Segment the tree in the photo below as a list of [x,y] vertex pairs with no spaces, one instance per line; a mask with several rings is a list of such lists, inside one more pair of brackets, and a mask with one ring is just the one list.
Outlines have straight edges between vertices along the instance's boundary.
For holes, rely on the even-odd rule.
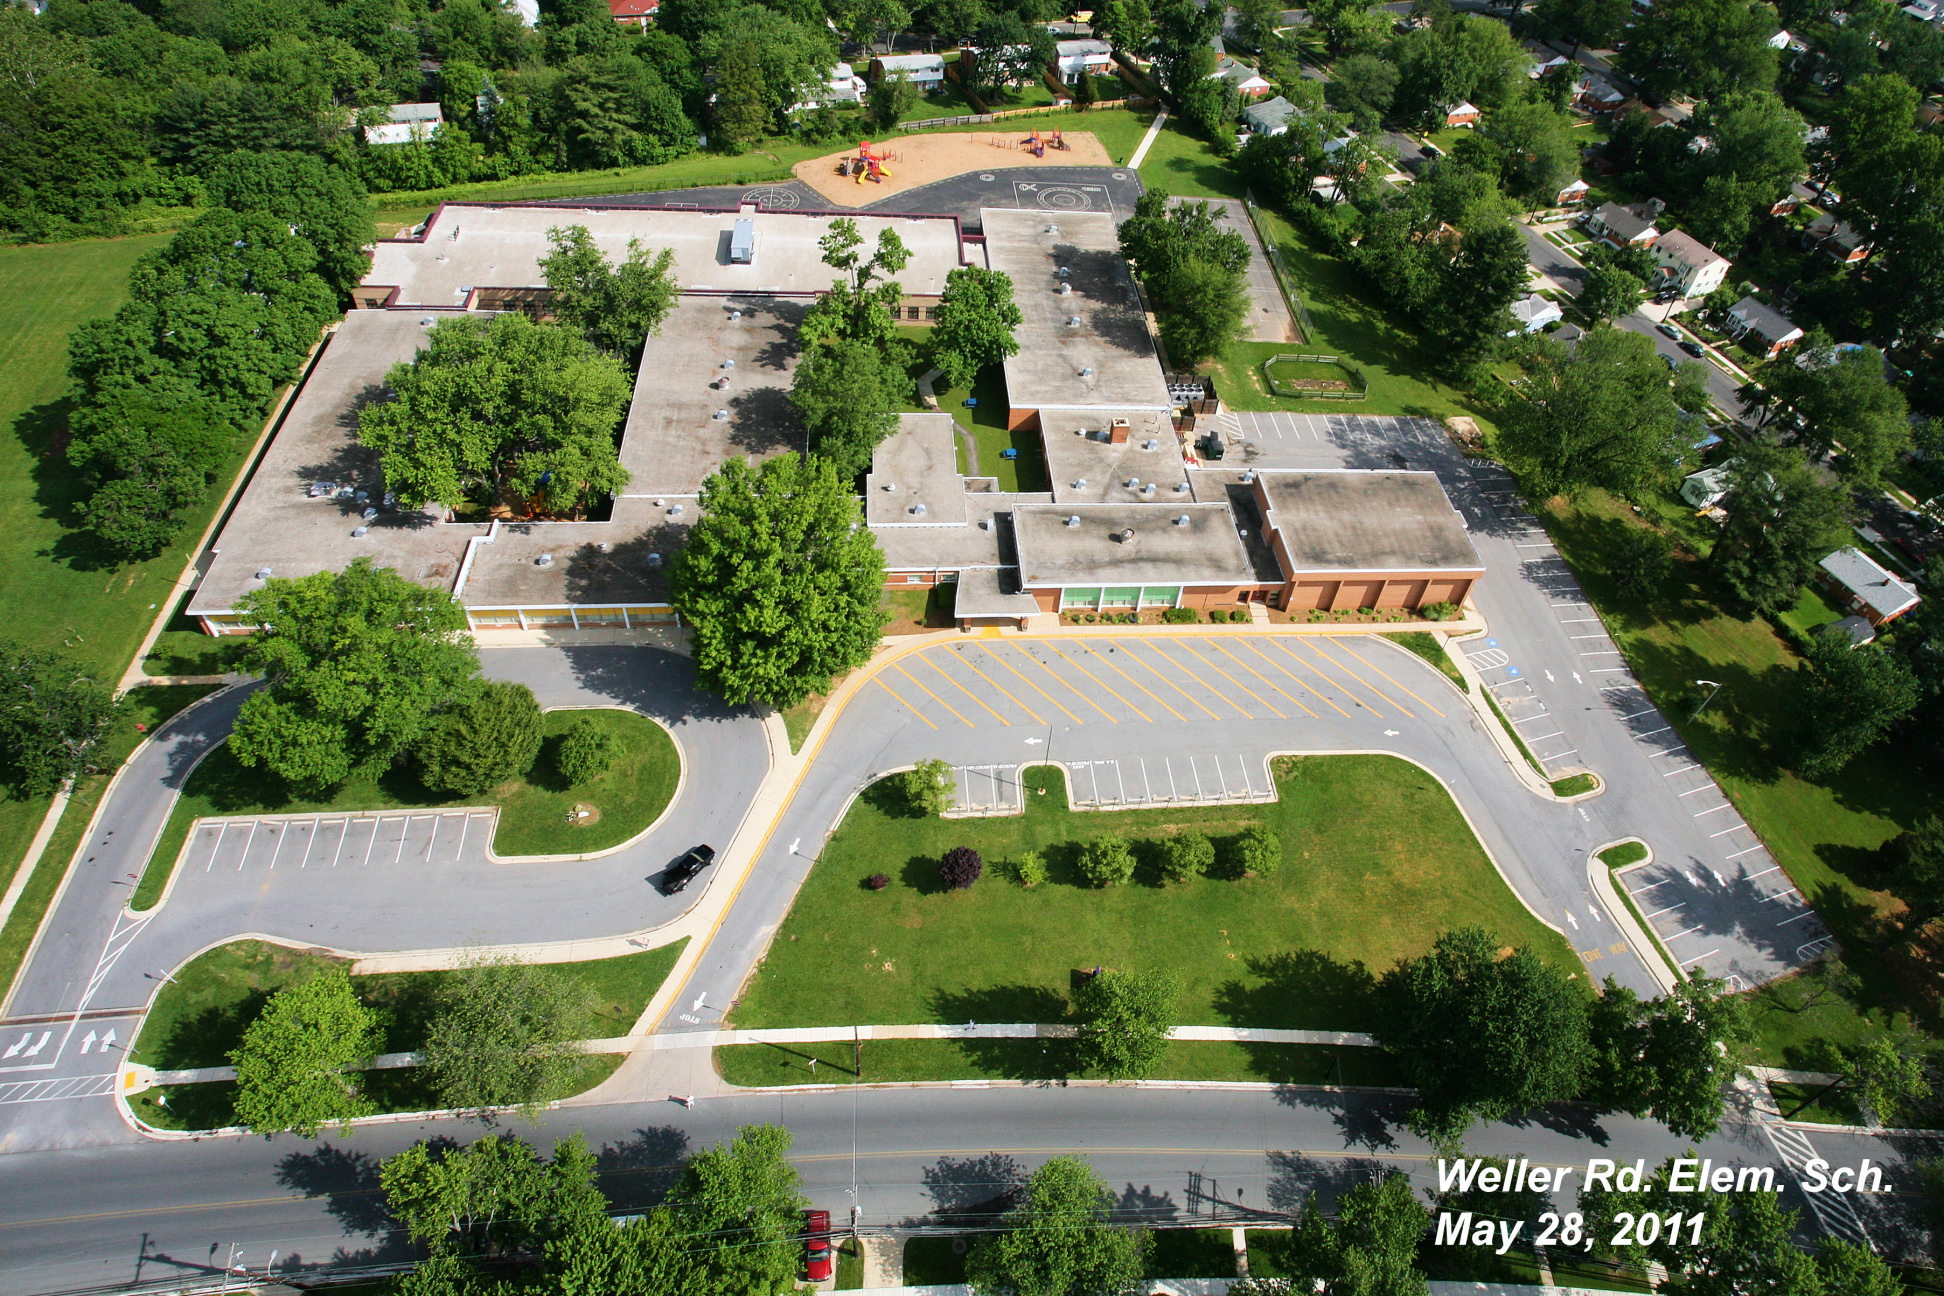
[[0,640],[0,761],[4,762],[3,780],[17,798],[50,796],[92,767],[91,758],[119,711],[113,688],[96,679],[76,658],[57,650],[28,648],[10,640]]
[[1778,55],[1767,43],[1779,26],[1772,6],[1759,0],[1678,0],[1640,14],[1629,28],[1619,67],[1657,101],[1681,93],[1708,100],[1732,90],[1769,90],[1775,82]]
[[552,1163],[542,1162],[529,1145],[506,1135],[486,1135],[463,1149],[448,1142],[419,1143],[383,1161],[378,1170],[388,1209],[412,1240],[425,1242],[435,1259],[520,1252],[546,1245],[597,1220],[607,1226],[605,1202],[594,1183],[596,1162],[579,1133],[555,1143]]
[[1078,863],[1079,870],[1091,886],[1099,888],[1126,883],[1131,879],[1134,868],[1134,859],[1125,839],[1113,836],[1098,836],[1083,844],[1080,849]]
[[316,271],[343,300],[364,277],[371,264],[372,227],[370,206],[364,188],[352,174],[315,156],[296,152],[233,152],[217,162],[205,180],[205,192],[210,205],[238,212],[264,212],[292,225],[294,234],[310,243],[317,251]]
[[1639,307],[1646,293],[1647,285],[1628,270],[1610,262],[1594,264],[1587,273],[1584,285],[1576,303],[1585,314],[1596,322],[1605,322],[1630,314]]
[[415,747],[424,783],[431,790],[464,797],[475,796],[530,769],[539,750],[545,718],[531,689],[522,684],[487,680],[476,687],[472,695],[440,715]]
[[1542,29],[1573,41],[1572,55],[1576,58],[1582,44],[1599,50],[1612,48],[1633,17],[1635,11],[1630,0],[1539,0],[1533,14]]
[[1809,718],[1809,732],[1797,763],[1804,776],[1818,779],[1835,773],[1861,752],[1877,742],[1916,707],[1919,697],[1916,680],[1898,657],[1869,646],[1855,646],[1846,634],[1817,634],[1807,643],[1805,715]]
[[1029,1177],[1019,1203],[1003,1219],[1004,1228],[976,1239],[966,1258],[967,1277],[978,1296],[1069,1296],[1073,1293],[1108,1293],[1128,1290],[1141,1278],[1147,1239],[1143,1234],[1113,1226],[1114,1197],[1084,1158],[1069,1155],[1050,1158]]
[[970,65],[962,69],[967,77],[968,88],[988,99],[1005,93],[1010,87],[1036,79],[1041,68],[1053,66],[1057,58],[1055,43],[1042,22],[1026,22],[1019,13],[995,9],[977,28],[973,36]]
[[1872,486],[1912,442],[1906,398],[1886,380],[1884,355],[1871,346],[1817,347],[1797,357],[1794,364],[1774,366],[1763,374],[1769,389],[1768,422],[1786,427],[1814,458],[1841,453],[1835,465],[1845,478],[1861,486]]
[[1666,480],[1676,465],[1683,410],[1680,401],[1706,399],[1669,389],[1667,369],[1646,336],[1601,328],[1585,335],[1571,352],[1547,339],[1536,343],[1526,401],[1510,407],[1501,421],[1501,444],[1540,499],[1562,493],[1575,498],[1592,489],[1605,489],[1629,498],[1639,498],[1654,485]]
[[932,361],[943,373],[948,387],[968,387],[983,369],[1002,362],[1019,351],[1014,332],[1024,318],[1013,299],[1013,282],[1005,273],[974,267],[960,267],[949,271],[931,334]]
[[1820,558],[1843,543],[1848,531],[1844,490],[1822,482],[1800,451],[1758,439],[1750,440],[1731,463],[1727,490],[1720,503],[1727,516],[1709,560],[1715,572],[1742,601],[1764,613],[1776,613],[1792,604]]
[[1282,860],[1282,844],[1276,833],[1265,824],[1258,822],[1250,825],[1235,839],[1234,854],[1236,873],[1243,876],[1269,877],[1275,874]]
[[1651,1115],[1677,1134],[1696,1139],[1712,1136],[1724,1108],[1723,1089],[1740,1069],[1753,1034],[1743,998],[1722,993],[1725,983],[1698,975],[1677,985],[1670,994],[1645,1002],[1608,977],[1603,994],[1589,1007],[1589,1031],[1593,1058],[1587,1097],[1606,1108],[1624,1110],[1635,1116]]
[[1440,266],[1439,290],[1425,312],[1424,323],[1454,358],[1477,356],[1488,350],[1511,329],[1510,305],[1528,290],[1528,265],[1522,238],[1510,224],[1496,223],[1466,232],[1449,259]]
[[793,377],[789,398],[808,426],[810,451],[826,462],[847,482],[868,471],[875,448],[896,429],[907,376],[888,362],[878,348],[864,341],[840,340],[830,344],[812,343]]
[[793,1138],[787,1129],[773,1125],[743,1126],[729,1145],[699,1152],[689,1160],[667,1200],[698,1271],[696,1283],[685,1290],[695,1296],[780,1296],[793,1291],[802,1246],[799,1237],[806,1202],[800,1193],[798,1172],[785,1159]]
[[419,740],[439,713],[468,695],[478,662],[463,609],[448,592],[419,586],[361,557],[340,573],[323,572],[297,579],[271,578],[236,602],[245,622],[258,626],[243,656],[243,669],[264,676],[267,684],[244,704],[229,742],[232,753],[246,768],[261,765],[305,795],[319,795],[351,777],[376,778]]
[[1075,995],[1079,1055],[1083,1065],[1115,1080],[1149,1076],[1164,1052],[1182,987],[1178,978],[1165,970],[1134,972],[1105,970],[1088,979]]
[[941,859],[940,877],[945,886],[950,890],[967,889],[977,881],[983,870],[983,859],[974,848],[960,846],[947,850]]
[[657,1208],[622,1224],[603,1215],[578,1221],[547,1244],[547,1259],[560,1296],[613,1296],[616,1292],[638,1296],[685,1296],[696,1276],[673,1210]]
[[765,77],[759,48],[754,42],[744,41],[730,48],[722,61],[717,77],[713,114],[717,135],[733,151],[739,151],[769,133],[772,118],[771,89]]
[[884,618],[879,609],[884,560],[851,492],[826,461],[782,456],[753,469],[742,458],[732,458],[704,482],[699,500],[701,515],[670,573],[670,599],[690,628],[700,683],[738,706],[756,702],[781,710],[829,687],[832,677],[866,663],[877,645]]
[[620,744],[614,733],[591,716],[582,716],[573,721],[563,736],[555,754],[555,765],[558,772],[571,785],[583,784],[606,772],[619,756]]
[[1399,81],[1399,72],[1395,63],[1369,54],[1356,54],[1344,58],[1336,64],[1332,79],[1326,89],[1330,105],[1349,113],[1357,129],[1367,133],[1379,128],[1395,97]]
[[572,519],[624,488],[630,476],[618,460],[616,435],[632,394],[630,379],[619,361],[598,351],[576,332],[506,312],[488,321],[469,315],[440,322],[427,333],[427,345],[412,361],[395,365],[386,377],[395,398],[366,406],[359,414],[359,442],[380,453],[387,484],[406,508],[435,503],[451,508],[467,501],[512,503],[525,513]]
[[1183,203],[1171,207],[1165,190],[1149,190],[1137,203],[1134,215],[1120,227],[1122,255],[1135,262],[1159,321],[1163,344],[1176,366],[1191,366],[1226,353],[1247,319],[1248,297],[1245,277],[1250,255],[1247,239],[1235,231],[1220,229],[1207,202]]
[[547,235],[553,250],[538,263],[550,291],[549,309],[556,318],[579,329],[589,342],[608,353],[632,361],[638,358],[647,338],[657,334],[679,291],[670,274],[674,258],[669,248],[653,255],[636,239],[629,239],[627,258],[618,269],[610,264],[584,225],[550,228]]
[[1409,1117],[1413,1130],[1446,1146],[1454,1145],[1473,1121],[1493,1119],[1578,1095],[1590,1059],[1586,1014],[1580,994],[1563,974],[1547,966],[1529,945],[1501,957],[1496,938],[1482,928],[1468,927],[1441,934],[1428,954],[1399,962],[1378,981],[1376,1038],[1412,1076],[1420,1101]]
[[1884,1260],[1868,1249],[1834,1236],[1822,1238],[1816,1246],[1815,1257],[1825,1291],[1846,1296],[1902,1296],[1907,1289],[1897,1275]]
[[1346,1191],[1338,1201],[1338,1216],[1334,1225],[1325,1220],[1312,1193],[1285,1247],[1284,1267],[1291,1275],[1293,1289],[1314,1290],[1326,1296],[1422,1296],[1428,1289],[1424,1275],[1415,1268],[1416,1255],[1429,1219],[1426,1209],[1415,1200],[1407,1175],[1389,1174],[1373,1182],[1362,1182]]
[[1207,874],[1214,867],[1215,851],[1213,844],[1205,834],[1190,830],[1185,830],[1161,840],[1159,847],[1160,864],[1162,875],[1170,881],[1185,881],[1193,877]]
[[918,98],[917,87],[901,72],[894,75],[880,77],[867,91],[865,102],[867,114],[872,123],[881,129],[889,129],[896,126],[916,105]]
[[1466,13],[1410,33],[1396,45],[1399,70],[1398,109],[1420,120],[1442,124],[1444,109],[1468,101],[1487,109],[1496,109],[1523,97],[1531,60],[1505,23]]
[[423,1065],[446,1106],[457,1108],[515,1107],[530,1118],[555,1095],[581,1055],[578,1043],[590,1025],[594,993],[583,980],[550,967],[523,963],[513,957],[470,952],[462,957],[426,1033]]
[[1616,539],[1609,568],[1616,585],[1622,594],[1639,602],[1649,602],[1673,570],[1673,551],[1671,542],[1663,533],[1645,526],[1629,526]]
[[1911,1049],[1912,1040],[1898,1041],[1886,1034],[1873,1034],[1846,1053],[1840,1071],[1844,1085],[1853,1093],[1865,1113],[1885,1125],[1895,1125],[1913,1103],[1920,1103],[1929,1098],[1932,1091],[1924,1060]]
[[1552,206],[1561,187],[1579,171],[1579,151],[1570,118],[1547,102],[1510,102],[1487,115],[1476,134],[1500,148],[1506,160],[1501,176],[1505,188],[1536,206]]
[[916,766],[899,776],[899,789],[910,813],[919,818],[944,814],[953,804],[956,785],[950,764],[942,759],[929,759],[918,762]]
[[368,1064],[383,1040],[377,1016],[357,999],[346,971],[338,967],[271,995],[230,1056],[237,1073],[236,1113],[240,1122],[261,1135],[290,1130],[311,1139],[326,1125],[336,1123],[348,1134],[351,1121],[375,1110],[362,1091],[358,1069]]
[[1921,924],[1944,914],[1944,817],[1929,815],[1887,842],[1881,849],[1891,888],[1908,906],[1914,923]]
[[866,343],[883,351],[893,338],[903,289],[892,277],[909,263],[910,253],[894,229],[881,229],[875,249],[868,258],[862,253],[863,237],[850,217],[833,218],[828,231],[820,240],[823,262],[843,273],[806,313],[798,333],[804,344],[830,340]]
[[1092,25],[1096,36],[1109,42],[1114,51],[1139,53],[1152,38],[1154,29],[1150,8],[1145,0],[1109,0],[1097,11]]

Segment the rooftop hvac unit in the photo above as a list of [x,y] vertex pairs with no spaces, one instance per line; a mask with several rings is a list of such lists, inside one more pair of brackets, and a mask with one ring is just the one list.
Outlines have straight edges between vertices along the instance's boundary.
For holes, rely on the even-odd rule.
[[542,568],[550,568],[554,563],[554,556],[550,553],[543,553],[534,558],[534,566]]
[[650,552],[646,557],[646,565],[652,568],[661,566],[662,556],[659,552]]
[[1173,525],[1180,527],[1189,525],[1191,519],[1189,515],[1184,514],[1176,517],[1173,521]]
[[375,508],[368,507],[363,510],[361,517],[367,522],[378,515],[378,510]]
[[1071,295],[1072,291],[1071,284],[1063,281],[1057,287],[1056,291],[1058,295],[1064,296]]
[[368,533],[369,527],[360,524],[351,534],[353,538],[364,538]]
[[327,497],[335,493],[337,483],[329,481],[313,481],[308,489],[308,497],[313,498]]
[[270,567],[265,567],[257,570],[254,578],[260,581],[267,580],[273,576],[274,569]]
[[730,260],[732,264],[752,264],[755,256],[755,232],[753,219],[743,218],[733,222],[730,244]]
[[1081,518],[1077,515],[1070,515],[1065,521],[1064,525],[1069,528],[1074,528],[1080,526]]
[[1082,322],[1081,316],[1069,316],[1066,321],[1067,328],[1078,328]]

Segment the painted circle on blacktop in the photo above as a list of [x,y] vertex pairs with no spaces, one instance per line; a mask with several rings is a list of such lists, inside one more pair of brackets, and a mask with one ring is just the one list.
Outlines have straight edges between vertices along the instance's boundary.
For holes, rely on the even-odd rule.
[[1078,189],[1050,185],[1039,190],[1037,196],[1039,205],[1043,208],[1053,210],[1080,211],[1091,210],[1094,204],[1090,195]]
[[794,210],[801,205],[801,196],[795,191],[786,187],[770,186],[746,190],[741,196],[740,201],[744,203],[752,203],[763,209],[770,210]]
[[981,173],[979,179],[983,182],[993,182],[997,177],[992,173]]

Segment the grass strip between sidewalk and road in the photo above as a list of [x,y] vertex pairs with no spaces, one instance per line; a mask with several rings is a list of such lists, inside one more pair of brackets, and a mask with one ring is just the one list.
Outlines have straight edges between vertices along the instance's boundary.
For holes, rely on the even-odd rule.
[[[427,791],[410,768],[397,768],[376,780],[351,779],[320,801],[292,796],[266,771],[242,767],[224,743],[212,751],[190,775],[151,856],[130,906],[138,911],[153,907],[163,893],[196,819],[271,814],[330,814],[495,806],[501,810],[492,848],[503,857],[581,854],[617,847],[650,826],[671,801],[680,779],[680,759],[672,738],[659,723],[628,710],[595,708],[552,710],[545,715],[545,738],[534,766],[528,773],[473,797],[445,798]],[[554,761],[563,734],[580,717],[588,717],[617,738],[621,752],[608,772],[574,786],[556,772]],[[595,808],[598,818],[584,825],[568,821],[569,812],[583,803]]]

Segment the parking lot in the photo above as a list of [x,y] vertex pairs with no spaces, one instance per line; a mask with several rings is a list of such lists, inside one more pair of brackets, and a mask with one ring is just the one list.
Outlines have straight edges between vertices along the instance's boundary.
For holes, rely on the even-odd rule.
[[496,810],[474,809],[309,816],[275,816],[202,820],[188,843],[179,871],[185,881],[198,875],[215,879],[256,872],[447,866],[484,860],[495,829]]

